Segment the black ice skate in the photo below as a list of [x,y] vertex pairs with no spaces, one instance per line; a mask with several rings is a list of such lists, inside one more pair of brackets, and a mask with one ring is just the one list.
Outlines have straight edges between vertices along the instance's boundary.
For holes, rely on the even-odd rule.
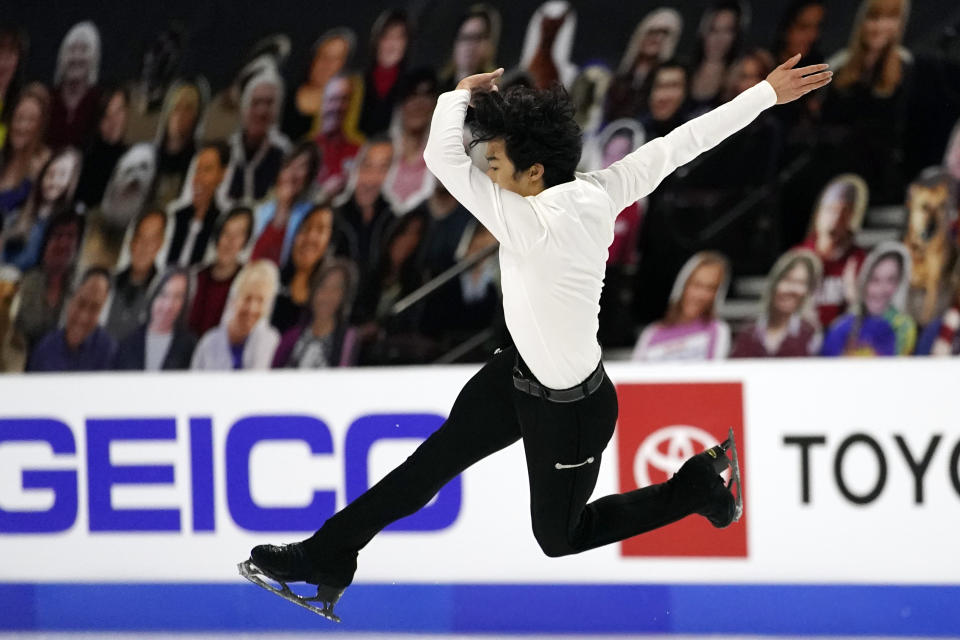
[[[334,613],[333,608],[347,587],[335,587],[324,583],[324,578],[319,574],[312,572],[310,560],[306,556],[302,542],[284,545],[260,545],[251,550],[251,558],[238,564],[239,573],[253,583],[285,599],[335,622],[341,622],[340,618]],[[317,586],[317,596],[303,596],[290,589],[287,582],[306,582]],[[279,583],[279,588],[267,581],[268,579]]]
[[[707,500],[705,505],[695,512],[706,517],[715,528],[725,528],[742,518],[743,507],[739,459],[732,427],[725,441],[689,459],[676,475],[688,481],[692,478],[697,478],[696,487],[707,494]],[[729,467],[731,472],[729,481],[725,486],[719,474]]]

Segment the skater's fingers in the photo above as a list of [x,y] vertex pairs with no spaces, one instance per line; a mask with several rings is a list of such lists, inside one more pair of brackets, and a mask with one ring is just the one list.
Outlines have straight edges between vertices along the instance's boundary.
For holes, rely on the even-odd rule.
[[817,82],[803,87],[803,93],[805,94],[818,89],[827,85],[832,81],[832,77],[829,77],[822,79]]
[[795,69],[801,76],[806,76],[812,74],[823,71],[829,68],[829,64],[817,64]]
[[809,85],[820,83],[824,80],[829,80],[833,75],[833,71],[823,71],[818,73],[802,77],[800,84],[805,87]]

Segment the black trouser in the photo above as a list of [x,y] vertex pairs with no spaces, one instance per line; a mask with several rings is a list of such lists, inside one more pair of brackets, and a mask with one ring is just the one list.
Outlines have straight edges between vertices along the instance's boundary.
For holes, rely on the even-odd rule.
[[514,347],[499,352],[463,387],[445,423],[416,449],[407,460],[329,520],[306,543],[306,550],[334,587],[351,583],[359,550],[387,525],[420,509],[449,481],[478,461],[522,439],[527,462],[533,534],[548,557],[573,554],[630,537],[675,521],[694,512],[697,496],[670,481],[621,494],[610,495],[587,504],[597,481],[602,454],[614,431],[617,415],[617,400],[614,386],[607,377],[596,391],[584,399],[569,403],[555,403],[514,389],[512,371],[517,358]]

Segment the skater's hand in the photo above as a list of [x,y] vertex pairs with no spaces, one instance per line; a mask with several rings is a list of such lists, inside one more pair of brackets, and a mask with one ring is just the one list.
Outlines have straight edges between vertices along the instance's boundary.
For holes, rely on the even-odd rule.
[[487,92],[498,91],[496,82],[504,73],[504,68],[499,68],[492,72],[471,75],[464,78],[459,82],[456,88],[457,90],[464,89],[471,91],[471,102],[474,95]]
[[801,54],[797,54],[774,69],[768,76],[767,80],[777,93],[777,104],[782,104],[790,102],[812,91],[820,88],[830,83],[834,72],[828,70],[829,65],[825,64],[812,65],[795,69],[796,64],[800,61]]

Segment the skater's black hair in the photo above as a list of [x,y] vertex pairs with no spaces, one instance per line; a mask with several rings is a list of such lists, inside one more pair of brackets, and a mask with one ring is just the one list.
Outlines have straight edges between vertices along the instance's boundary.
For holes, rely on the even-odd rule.
[[563,86],[556,85],[546,90],[538,90],[518,85],[504,92],[481,93],[474,96],[473,127],[475,138],[471,145],[495,139],[504,139],[506,153],[518,173],[538,163],[544,166],[543,180],[547,188],[572,180],[582,152],[582,131],[574,118],[575,109],[572,101]]

